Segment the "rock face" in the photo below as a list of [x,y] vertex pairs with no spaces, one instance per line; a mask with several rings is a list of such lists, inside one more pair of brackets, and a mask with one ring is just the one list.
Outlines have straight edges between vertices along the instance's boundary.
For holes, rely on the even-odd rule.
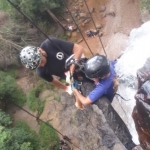
[[[66,94],[65,94],[60,98],[63,102],[63,104],[66,109],[64,109],[60,112],[61,114],[60,118],[58,119],[62,120],[61,126],[65,129],[66,128],[69,130],[65,133],[74,141],[78,141],[77,142],[78,147],[82,150],[101,150],[99,149],[106,150],[114,150],[118,149],[116,147],[121,150],[126,150],[126,149],[122,143],[115,134],[114,132],[109,125],[103,113],[96,104],[86,107],[86,109],[82,111],[78,110],[75,110],[73,105],[73,99],[70,99],[66,100]],[[107,99],[103,98],[100,101],[106,105],[109,103]],[[67,106],[71,105],[70,106],[70,107]],[[64,118],[61,117],[65,116],[64,117]],[[69,103],[67,102],[70,101]],[[113,114],[108,114],[111,115]]]
[[150,57],[146,62],[144,66],[140,69],[137,71],[138,83],[138,90],[135,96],[136,102],[136,106],[135,106],[132,114],[139,137],[139,140],[143,149],[146,150],[150,150],[150,66]]
[[[102,98],[99,100],[94,104],[87,107],[82,111],[77,109],[74,105],[75,101],[73,96],[70,96],[66,93],[62,93],[61,96],[61,100],[60,102],[54,101],[56,102],[50,100],[46,102],[44,112],[42,112],[47,114],[47,118],[44,118],[45,115],[41,115],[40,119],[47,121],[52,125],[59,131],[64,135],[66,135],[71,141],[74,145],[69,144],[70,148],[72,146],[74,150],[79,150],[77,149],[86,150],[132,150],[132,148],[136,145],[132,142],[132,138],[126,126],[106,98]],[[82,84],[81,90],[82,90],[84,95],[86,95],[89,91],[93,89],[94,85],[90,83],[87,82]],[[62,138],[61,136],[60,139]]]

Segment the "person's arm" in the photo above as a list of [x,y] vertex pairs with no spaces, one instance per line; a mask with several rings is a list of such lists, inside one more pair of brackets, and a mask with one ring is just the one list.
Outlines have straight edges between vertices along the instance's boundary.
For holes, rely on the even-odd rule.
[[90,105],[92,102],[89,98],[90,97],[85,97],[76,89],[72,89],[75,95],[76,97],[77,95],[77,97],[83,105],[84,106]]
[[67,86],[60,82],[58,79],[54,78],[53,77],[53,81],[49,83],[60,89],[66,90],[67,88]]
[[[84,49],[83,47],[77,44],[74,44],[73,50],[72,51],[74,55],[75,53],[74,58],[74,59],[79,60],[80,60],[81,57],[83,53]],[[73,74],[75,67],[75,66],[73,63],[70,67],[70,72],[72,72]]]
[[78,109],[83,110],[84,108],[83,104],[81,102],[77,96],[75,98],[76,100],[75,105]]

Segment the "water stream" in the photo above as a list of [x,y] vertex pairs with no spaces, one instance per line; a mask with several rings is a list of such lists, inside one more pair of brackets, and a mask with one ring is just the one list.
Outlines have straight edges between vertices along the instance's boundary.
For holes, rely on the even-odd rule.
[[133,108],[135,105],[135,101],[134,97],[136,92],[137,92],[137,76],[136,74],[138,69],[142,67],[146,61],[149,56],[150,58],[150,21],[145,23],[141,26],[141,27],[133,29],[130,34],[129,41],[128,45],[124,53],[117,62],[116,66],[116,70],[120,85],[119,86],[118,93],[122,96],[127,100],[129,100],[130,101],[125,101],[120,98],[121,97],[116,96],[113,103],[114,108],[115,108],[127,125],[133,137],[133,142],[134,140],[135,144],[139,144],[138,136],[137,134],[131,114],[132,114]]

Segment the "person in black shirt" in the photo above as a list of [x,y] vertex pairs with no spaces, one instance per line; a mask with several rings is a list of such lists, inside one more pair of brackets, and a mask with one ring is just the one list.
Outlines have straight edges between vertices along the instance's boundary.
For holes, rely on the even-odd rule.
[[[65,78],[65,72],[68,71],[65,67],[65,62],[67,58],[73,54],[75,54],[74,57],[77,61],[80,60],[81,57],[83,53],[83,47],[77,44],[58,39],[59,38],[49,38],[51,39],[47,39],[42,43],[40,47],[31,46],[27,46],[21,50],[20,55],[20,57],[21,61],[26,68],[32,69],[36,69],[36,72],[38,76],[49,82],[56,87],[64,90],[70,94],[71,96],[72,92],[71,87],[69,86],[67,86],[59,81],[58,79],[51,75],[53,75],[57,76],[63,79]],[[70,73],[73,74],[74,72],[75,66],[73,63],[70,67]]]

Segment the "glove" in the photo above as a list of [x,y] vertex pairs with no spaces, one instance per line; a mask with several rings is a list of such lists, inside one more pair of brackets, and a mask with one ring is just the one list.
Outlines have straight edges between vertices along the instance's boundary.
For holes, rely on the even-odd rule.
[[73,81],[75,82],[71,84],[71,86],[72,88],[77,89],[78,87],[78,81],[76,80]]
[[73,93],[71,86],[70,85],[68,86],[67,87],[65,91],[66,92],[70,95],[74,94]]
[[65,72],[66,78],[66,83],[71,84],[73,83],[73,73],[69,72],[71,71],[66,71],[68,72]]

